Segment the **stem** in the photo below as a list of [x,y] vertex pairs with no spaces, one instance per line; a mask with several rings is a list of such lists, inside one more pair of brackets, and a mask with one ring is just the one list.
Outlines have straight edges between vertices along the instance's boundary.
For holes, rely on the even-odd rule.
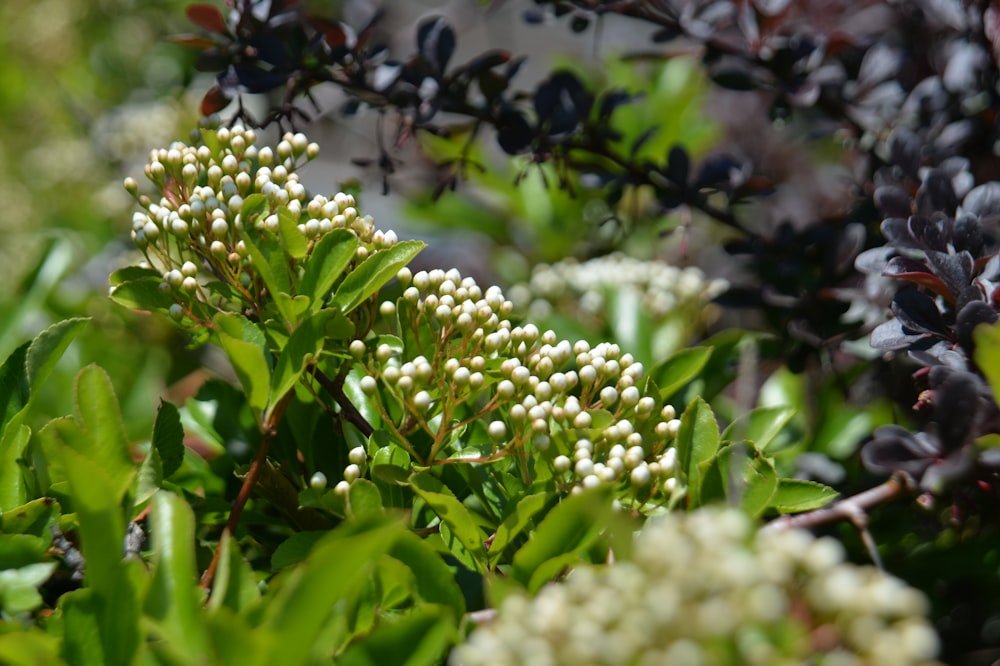
[[[237,496],[232,505],[225,529],[231,536],[235,536],[235,530],[251,493],[259,478],[269,449],[277,433],[277,426],[281,419],[290,399],[294,395],[294,391],[289,391],[276,403],[271,411],[267,413],[262,424],[263,436],[254,459],[250,467]],[[217,568],[221,549],[217,547],[209,566],[203,574],[200,583],[203,589],[210,591]]]
[[781,516],[761,528],[762,533],[794,528],[811,528],[843,520],[849,520],[857,526],[859,516],[864,515],[865,510],[903,496],[914,494],[917,489],[912,478],[905,474],[897,473],[885,483],[834,503],[828,506],[804,513]]
[[320,370],[313,368],[312,373],[321,386],[332,396],[340,408],[345,418],[356,427],[365,437],[369,437],[374,433],[374,429],[346,395],[343,390],[344,376],[338,376],[336,380],[331,379]]

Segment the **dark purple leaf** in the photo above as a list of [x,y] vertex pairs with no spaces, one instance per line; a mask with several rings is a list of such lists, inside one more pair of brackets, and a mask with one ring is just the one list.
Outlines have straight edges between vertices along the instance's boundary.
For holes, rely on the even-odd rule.
[[882,221],[880,228],[882,235],[890,244],[900,248],[912,248],[916,249],[919,247],[912,235],[908,222],[908,218],[891,217]]
[[904,173],[912,178],[917,178],[921,160],[921,142],[918,136],[908,129],[902,128],[896,128],[890,137],[889,141],[891,161],[903,169]]
[[667,178],[682,189],[686,187],[690,166],[690,159],[686,151],[680,145],[674,145],[670,150],[668,155],[667,166],[665,174]]
[[856,269],[861,272],[866,273],[880,275],[886,270],[887,262],[896,254],[896,249],[888,246],[882,246],[862,251],[855,259],[854,264]]
[[907,222],[907,226],[911,236],[916,242],[916,247],[926,250],[941,251],[945,249],[947,240],[944,235],[938,223],[926,217],[919,215],[914,215],[909,218]]
[[951,294],[956,297],[964,293],[971,283],[972,273],[974,263],[972,257],[966,252],[953,254],[929,250],[925,253],[928,264],[936,276],[941,279],[948,288]]
[[185,13],[188,19],[200,27],[214,33],[224,35],[228,34],[228,29],[224,17],[218,8],[212,5],[205,3],[197,3],[186,6]]
[[970,214],[960,214],[956,219],[952,231],[952,244],[957,251],[968,251],[974,258],[979,256],[984,244],[984,239],[981,227],[978,218]]
[[423,59],[431,65],[437,75],[443,75],[456,46],[456,38],[454,30],[445,17],[432,17],[422,21],[418,28],[417,35],[417,44],[418,50]]
[[757,82],[752,73],[746,70],[731,68],[718,68],[710,72],[710,78],[719,86],[727,89],[739,91],[748,91],[756,89]]
[[534,108],[541,125],[545,127],[550,135],[557,136],[575,131],[589,114],[593,99],[575,74],[567,71],[561,71],[554,74],[539,85],[534,96]]
[[570,28],[573,33],[582,33],[590,26],[590,20],[587,16],[580,14],[575,14],[570,21]]
[[971,190],[966,196],[962,204],[963,211],[977,216],[982,220],[992,220],[1000,216],[1000,183],[993,181],[978,186]]
[[956,333],[959,343],[971,359],[974,350],[973,331],[980,324],[991,324],[996,322],[998,318],[997,312],[986,302],[979,300],[973,300],[961,308],[956,318]]
[[683,33],[679,27],[671,25],[661,28],[654,33],[651,40],[655,43],[663,43],[668,42],[682,35]]
[[940,210],[948,215],[953,215],[959,203],[948,175],[939,169],[929,169],[917,194],[917,210],[927,216]]
[[874,200],[877,207],[884,216],[892,218],[901,218],[905,220],[912,214],[910,195],[900,187],[892,185],[888,185],[877,188],[874,194]]
[[501,114],[497,124],[497,140],[502,149],[508,154],[513,155],[522,153],[530,147],[533,136],[532,129],[522,114],[512,109],[506,109]]
[[925,335],[911,334],[905,333],[899,321],[891,319],[877,326],[872,332],[870,338],[870,345],[881,352],[901,350],[926,337]]
[[888,473],[899,471],[905,472],[919,479],[935,457],[939,455],[939,446],[927,433],[912,434],[900,426],[889,425],[876,428],[873,439],[862,448],[861,455],[862,462],[869,471]]
[[947,332],[947,326],[934,300],[924,293],[912,288],[903,288],[896,293],[891,304],[891,310],[906,333],[926,333],[944,336]]

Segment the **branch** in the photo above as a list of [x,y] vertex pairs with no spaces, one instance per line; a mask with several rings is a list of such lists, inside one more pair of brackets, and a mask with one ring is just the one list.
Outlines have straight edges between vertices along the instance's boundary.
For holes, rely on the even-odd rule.
[[[259,478],[266,460],[267,453],[277,434],[277,427],[294,392],[289,390],[266,416],[262,425],[263,437],[238,494],[232,504],[230,514],[224,530],[235,537],[235,530],[250,495]],[[217,547],[209,566],[203,574],[200,583],[203,589],[210,590],[217,570],[221,549]]]
[[859,516],[863,516],[867,509],[901,497],[914,494],[917,488],[912,478],[902,473],[897,473],[885,483],[827,506],[809,512],[781,516],[761,528],[762,533],[794,528],[811,528],[847,519],[858,526]]
[[313,375],[319,383],[334,399],[340,408],[344,417],[357,428],[365,437],[369,437],[374,433],[374,429],[346,395],[343,390],[343,376],[338,376],[336,380],[330,378],[320,370],[313,368]]

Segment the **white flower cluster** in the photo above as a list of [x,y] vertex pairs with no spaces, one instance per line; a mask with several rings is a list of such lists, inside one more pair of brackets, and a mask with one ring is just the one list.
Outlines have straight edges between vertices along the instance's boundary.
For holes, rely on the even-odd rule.
[[[432,348],[398,350],[385,343],[377,346],[366,363],[368,371],[360,386],[368,395],[377,395],[380,383],[409,409],[413,416],[429,424],[433,415],[454,413],[456,403],[471,401],[482,416],[492,418],[486,431],[494,447],[501,450],[526,445],[545,453],[557,473],[580,489],[629,481],[647,496],[661,491],[669,497],[677,487],[673,476],[676,451],[669,445],[681,426],[673,406],[663,404],[657,395],[644,395],[644,366],[615,344],[560,340],[552,330],[540,331],[534,324],[516,325],[508,318],[514,306],[496,285],[482,290],[471,277],[463,278],[458,269],[411,272],[405,268],[397,275],[404,288],[402,300],[417,313],[415,325],[435,330]],[[363,341],[354,341],[351,350],[359,360],[367,350]],[[380,308],[383,315],[395,312],[397,305],[388,300]]]
[[451,655],[452,666],[530,664],[534,666],[620,664],[654,665],[799,664],[894,666],[929,663],[938,649],[938,638],[924,617],[928,604],[920,592],[875,568],[846,564],[840,543],[830,538],[817,539],[803,530],[756,534],[749,520],[736,509],[707,507],[688,514],[674,513],[650,521],[636,539],[633,559],[602,567],[580,566],[562,582],[549,584],[532,600],[517,594],[505,598],[494,621],[478,627]]
[[631,289],[639,294],[644,311],[655,320],[663,318],[686,306],[694,306],[699,310],[728,287],[728,283],[720,279],[708,280],[700,269],[693,267],[679,268],[655,261],[645,261],[617,253],[581,262],[571,258],[554,264],[536,266],[528,284],[515,286],[511,291],[512,299],[518,307],[527,307],[532,316],[545,316],[555,306],[570,303],[592,316],[600,316],[604,310],[605,292],[609,289]]
[[[371,253],[396,244],[396,233],[377,231],[371,217],[359,215],[353,195],[340,193],[329,198],[320,194],[309,199],[295,169],[318,156],[319,147],[300,133],[286,133],[274,150],[267,146],[257,149],[255,130],[239,127],[202,130],[203,140],[198,146],[175,142],[169,148],[152,151],[144,173],[161,194],[157,202],[138,194],[138,183],[132,178],[125,179],[125,188],[136,198],[144,210],[133,214],[132,239],[147,258],[147,264],[162,270],[164,289],[180,296],[181,300],[200,289],[199,273],[204,270],[236,287],[252,276],[250,252],[243,237],[245,223],[257,232],[278,235],[298,232],[308,247],[333,229],[349,229],[360,239],[356,259],[362,260]],[[255,205],[252,220],[245,219],[245,203],[252,197],[263,197],[266,203],[262,211]],[[282,227],[282,219],[291,219],[295,228]],[[182,314],[179,304],[174,315]]]

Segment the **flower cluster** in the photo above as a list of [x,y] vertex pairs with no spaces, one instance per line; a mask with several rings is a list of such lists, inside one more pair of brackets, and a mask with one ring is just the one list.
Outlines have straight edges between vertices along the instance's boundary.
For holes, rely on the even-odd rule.
[[457,666],[531,664],[541,666],[564,664],[802,664],[822,654],[822,664],[926,664],[937,652],[938,638],[924,616],[928,607],[921,593],[877,569],[845,563],[841,545],[830,537],[817,539],[802,530],[755,533],[748,519],[738,510],[709,507],[688,514],[672,513],[650,522],[636,539],[633,559],[604,567],[578,566],[563,582],[547,585],[533,600],[514,593],[503,601],[497,619],[474,630],[466,642],[453,651],[450,663]]
[[144,209],[133,214],[132,239],[145,257],[144,267],[157,270],[162,277],[161,289],[173,303],[168,310],[175,319],[202,320],[197,304],[208,304],[217,309],[261,311],[267,294],[252,255],[257,242],[278,241],[291,260],[308,256],[320,239],[336,229],[348,229],[361,241],[355,252],[357,262],[397,242],[395,233],[376,231],[371,217],[359,215],[353,195],[338,193],[330,198],[320,195],[309,197],[295,170],[318,156],[319,148],[300,133],[286,133],[275,149],[256,146],[255,130],[238,127],[201,130],[198,146],[176,142],[167,149],[152,150],[144,175],[158,188],[158,200],[139,193],[138,182],[128,177],[124,185]]
[[[462,276],[457,269],[411,272],[405,268],[397,275],[404,289],[401,299],[381,303],[382,315],[398,314],[398,327],[426,332],[423,336],[407,330],[371,345],[356,339],[350,349],[366,369],[359,386],[376,401],[385,421],[394,422],[403,440],[409,429],[422,428],[436,441],[430,459],[449,446],[448,454],[465,459],[497,459],[527,446],[540,452],[562,479],[580,489],[629,482],[643,498],[663,491],[668,498],[677,487],[673,474],[676,454],[670,443],[681,425],[673,406],[664,404],[657,393],[647,391],[643,365],[615,344],[560,340],[553,330],[540,331],[534,324],[515,325],[509,317],[514,308],[496,285],[483,290],[472,278]],[[474,419],[487,423],[481,437],[460,443],[457,436]],[[392,419],[393,403],[404,407],[405,416]]]
[[511,291],[512,300],[520,308],[527,308],[533,317],[544,317],[554,308],[580,310],[588,316],[602,318],[604,311],[606,293],[610,290],[632,290],[640,297],[642,310],[656,322],[682,311],[686,316],[695,315],[694,325],[702,319],[705,305],[728,288],[728,283],[721,279],[708,279],[698,267],[680,268],[656,261],[645,261],[618,253],[608,255],[581,262],[574,259],[536,266],[528,283],[514,286]]

